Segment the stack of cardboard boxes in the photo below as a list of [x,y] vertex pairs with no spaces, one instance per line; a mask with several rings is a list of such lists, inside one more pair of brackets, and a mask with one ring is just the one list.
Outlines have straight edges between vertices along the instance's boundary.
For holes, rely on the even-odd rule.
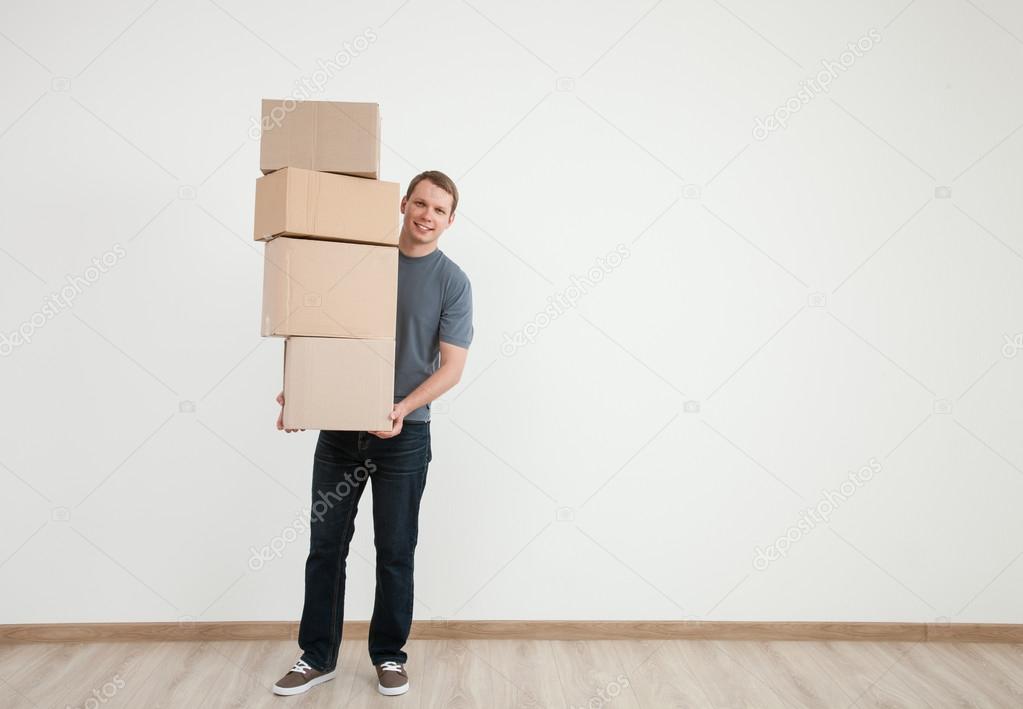
[[330,430],[390,430],[393,398],[399,227],[399,183],[379,181],[380,121],[378,104],[364,103],[263,100],[260,168],[264,175],[256,182],[254,239],[266,242],[261,335],[284,337],[284,427]]

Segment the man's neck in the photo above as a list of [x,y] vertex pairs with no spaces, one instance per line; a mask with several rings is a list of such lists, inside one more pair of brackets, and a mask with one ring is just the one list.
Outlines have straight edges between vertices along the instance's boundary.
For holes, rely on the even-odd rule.
[[398,247],[401,253],[408,257],[415,258],[426,256],[438,249],[437,239],[427,244],[417,244],[408,239],[403,234],[399,239],[399,243]]

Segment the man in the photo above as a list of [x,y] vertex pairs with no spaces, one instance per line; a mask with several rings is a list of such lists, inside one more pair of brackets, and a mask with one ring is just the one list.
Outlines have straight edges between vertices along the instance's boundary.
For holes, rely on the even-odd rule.
[[[347,558],[359,501],[368,477],[372,485],[374,536],[376,551],[376,594],[368,641],[369,656],[377,671],[379,692],[388,695],[404,694],[409,688],[404,647],[411,628],[413,605],[413,572],[420,503],[432,454],[430,432],[430,403],[460,381],[473,335],[471,283],[465,273],[438,248],[438,239],[453,222],[459,196],[454,182],[441,172],[427,171],[413,178],[400,205],[403,220],[399,240],[399,255],[394,406],[390,431],[320,431],[314,456],[312,493],[315,513],[310,523],[310,549],[305,568],[305,599],[298,640],[303,653],[291,670],[272,687],[275,694],[296,695],[335,677],[342,630]],[[283,430],[283,391],[276,400],[282,405],[276,428]]]

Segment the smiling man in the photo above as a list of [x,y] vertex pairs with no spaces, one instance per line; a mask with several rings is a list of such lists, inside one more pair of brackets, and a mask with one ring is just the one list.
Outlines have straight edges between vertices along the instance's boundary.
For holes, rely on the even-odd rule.
[[[403,221],[400,231],[394,404],[390,431],[320,431],[314,457],[309,553],[305,571],[305,599],[298,640],[303,653],[291,670],[274,685],[273,692],[282,695],[296,695],[335,677],[342,632],[347,560],[359,500],[368,480],[372,483],[374,538],[376,550],[376,594],[368,641],[369,656],[377,671],[378,690],[385,695],[404,694],[409,688],[404,650],[412,624],[414,552],[417,544],[419,510],[431,458],[430,403],[460,381],[473,335],[471,283],[465,273],[438,248],[439,237],[453,224],[459,196],[454,181],[439,171],[421,172],[411,181],[400,205]],[[283,394],[277,396],[282,408],[276,427],[283,430]]]

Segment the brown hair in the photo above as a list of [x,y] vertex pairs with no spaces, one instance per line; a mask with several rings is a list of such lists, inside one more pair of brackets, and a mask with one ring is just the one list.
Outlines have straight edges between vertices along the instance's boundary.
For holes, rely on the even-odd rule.
[[457,207],[459,197],[457,188],[453,180],[443,173],[439,171],[432,170],[423,172],[414,177],[409,183],[405,197],[410,198],[414,189],[421,181],[425,179],[446,192],[452,196],[452,200],[451,215],[453,215]]

